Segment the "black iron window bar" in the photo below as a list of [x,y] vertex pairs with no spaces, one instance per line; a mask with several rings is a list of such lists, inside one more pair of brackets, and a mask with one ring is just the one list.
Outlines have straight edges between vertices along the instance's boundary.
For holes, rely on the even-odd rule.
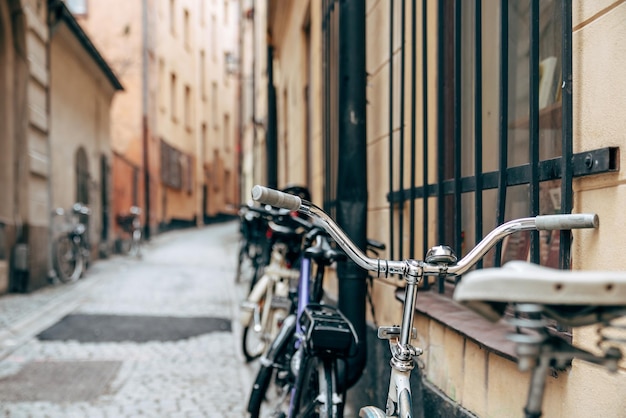
[[[461,195],[474,192],[476,243],[482,238],[483,224],[483,191],[497,189],[496,223],[504,223],[507,189],[512,186],[528,184],[530,216],[539,215],[539,186],[541,182],[561,179],[561,213],[570,213],[573,206],[572,178],[604,173],[618,170],[618,149],[609,147],[573,154],[572,149],[572,7],[570,0],[560,0],[562,48],[562,62],[561,157],[544,160],[539,159],[539,114],[538,93],[539,71],[539,0],[530,0],[529,103],[529,164],[508,167],[509,81],[508,41],[509,37],[509,0],[500,0],[500,62],[499,67],[500,89],[499,94],[498,171],[483,172],[482,145],[482,18],[481,1],[471,3],[458,0],[438,0],[437,5],[437,147],[436,151],[437,177],[435,182],[416,185],[416,152],[419,144],[425,157],[421,162],[423,180],[429,178],[428,141],[418,142],[416,125],[417,93],[416,67],[417,55],[416,29],[418,25],[416,10],[421,4],[421,17],[428,16],[428,8],[433,2],[412,0],[410,18],[412,42],[409,51],[405,40],[407,16],[407,0],[390,0],[389,83],[390,98],[389,111],[389,192],[386,198],[390,204],[390,258],[405,256],[402,237],[405,232],[404,203],[409,202],[409,257],[415,257],[416,230],[415,219],[417,200],[422,200],[423,222],[421,228],[423,248],[429,248],[429,198],[436,198],[437,220],[450,219],[453,231],[454,250],[460,253],[463,237],[461,218]],[[474,175],[461,176],[461,141],[466,140],[461,133],[461,94],[462,88],[461,43],[462,7],[474,7],[474,122]],[[398,144],[394,144],[394,100],[398,100],[399,113],[404,119],[405,93],[405,58],[410,53],[411,60],[410,127],[410,185],[404,186],[405,120],[400,123]],[[428,113],[428,43],[430,34],[426,24],[421,24],[422,98],[422,138],[429,138]],[[565,231],[560,235],[559,252],[560,268],[569,269],[571,236]],[[394,28],[400,24],[400,69],[394,72]],[[539,263],[539,233],[532,233],[530,239],[530,260]],[[437,236],[440,241],[446,236],[446,222],[438,222]],[[399,77],[399,97],[394,97],[393,91],[394,75]],[[496,248],[494,266],[500,265],[501,245]],[[444,293],[444,280],[438,282],[438,291]],[[396,22],[395,11],[400,6],[400,22]],[[450,22],[454,23],[452,33],[448,33]],[[451,122],[445,117],[450,114],[454,115]],[[444,160],[451,155],[452,162]],[[454,151],[450,152],[451,143]]]

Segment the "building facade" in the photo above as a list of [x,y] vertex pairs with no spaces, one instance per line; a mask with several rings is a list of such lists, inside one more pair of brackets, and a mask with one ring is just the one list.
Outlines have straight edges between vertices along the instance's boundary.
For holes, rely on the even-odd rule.
[[[0,116],[2,157],[0,187],[5,197],[0,205],[0,294],[9,291],[29,291],[46,285],[54,275],[51,256],[54,233],[52,225],[55,221],[53,211],[56,205],[68,207],[82,197],[78,194],[77,153],[81,147],[88,165],[82,165],[81,174],[87,177],[90,202],[96,209],[97,216],[90,225],[91,248],[99,248],[106,233],[105,208],[100,191],[104,181],[100,174],[100,163],[111,156],[108,150],[108,107],[112,96],[121,86],[106,63],[61,3],[56,1],[0,1],[0,29],[2,33],[0,44]],[[69,81],[61,60],[68,60],[74,80],[82,85],[84,97],[78,98],[67,90]],[[84,105],[93,112],[81,113],[79,108]]]
[[238,203],[238,157],[239,126],[238,37],[239,5],[237,1],[214,2],[179,0],[149,0],[142,2],[116,2],[117,7],[111,7],[111,3],[85,2],[85,12],[77,17],[105,53],[128,88],[124,94],[118,96],[113,105],[112,141],[114,157],[114,216],[126,214],[132,204],[143,207],[144,222],[149,225],[148,234],[172,227],[200,224],[212,217],[225,213],[233,213]]
[[[268,43],[255,46],[256,62],[267,60],[267,110],[257,118],[268,121],[264,138],[277,146],[245,147],[244,161],[265,156],[266,166],[257,172],[249,169],[250,183],[306,183],[313,191],[313,201],[332,211],[341,212],[343,165],[352,163],[342,147],[350,127],[365,124],[365,134],[355,136],[359,148],[364,146],[367,164],[360,174],[367,178],[367,236],[387,242],[386,259],[422,258],[429,246],[446,242],[461,256],[498,224],[515,218],[541,214],[590,212],[599,214],[600,228],[564,234],[515,235],[484,258],[482,267],[497,266],[515,258],[572,270],[626,270],[618,254],[625,247],[618,235],[623,187],[623,120],[616,109],[623,108],[626,86],[619,73],[623,59],[626,8],[622,2],[498,1],[381,1],[355,2],[321,1],[289,1],[254,2],[254,16],[267,15]],[[521,415],[530,376],[517,370],[517,356],[504,337],[507,327],[498,328],[450,301],[454,283],[431,279],[419,294],[415,324],[423,350],[424,416],[434,416],[433,408],[451,407],[455,416],[505,417]],[[623,366],[615,374],[575,359],[572,365],[548,378],[543,415],[553,417],[620,416],[625,409],[626,372]],[[400,323],[400,281],[375,279],[372,294],[374,314],[368,314],[369,325]],[[378,403],[387,388],[379,369],[389,365],[370,357],[356,394],[378,394],[364,401]],[[595,327],[555,331],[586,349],[594,350],[597,339]],[[358,86],[365,98],[359,103],[344,86],[366,74],[366,81]],[[368,334],[368,351],[377,355],[383,351],[373,332]],[[361,59],[365,54],[363,66],[346,75],[346,69]],[[350,31],[356,21],[364,26],[361,38]],[[496,343],[488,337],[495,329],[502,332],[502,341]],[[366,103],[366,118],[361,119],[358,106]],[[332,279],[326,289],[336,295]]]

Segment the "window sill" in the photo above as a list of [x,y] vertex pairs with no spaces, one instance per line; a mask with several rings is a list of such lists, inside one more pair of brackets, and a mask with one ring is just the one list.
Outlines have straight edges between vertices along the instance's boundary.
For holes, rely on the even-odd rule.
[[[416,304],[416,311],[425,316],[457,332],[464,337],[470,340],[482,348],[512,361],[517,362],[518,357],[515,350],[515,344],[506,339],[506,335],[515,331],[514,327],[501,320],[496,323],[490,322],[479,315],[455,302],[449,298],[434,291],[419,291]],[[396,293],[396,298],[404,302],[404,289],[399,289]]]

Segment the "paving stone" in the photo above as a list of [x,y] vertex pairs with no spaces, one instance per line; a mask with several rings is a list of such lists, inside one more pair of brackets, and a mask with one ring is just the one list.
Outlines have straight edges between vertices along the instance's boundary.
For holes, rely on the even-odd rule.
[[[241,329],[237,321],[239,301],[245,296],[246,284],[234,285],[238,224],[231,222],[205,228],[171,232],[155,237],[147,247],[142,260],[117,257],[95,262],[84,279],[70,286],[55,286],[27,295],[0,296],[0,346],[10,347],[0,359],[0,379],[14,375],[36,363],[110,362],[119,364],[119,368],[110,380],[107,391],[90,400],[79,401],[75,399],[25,402],[0,402],[0,417],[159,417],[243,417],[256,365],[246,365],[239,350]],[[99,314],[190,318],[203,316],[225,318],[232,322],[231,330],[205,333],[173,341],[117,342],[38,341],[34,336],[66,315],[61,306],[71,299],[79,301],[71,313],[78,315]],[[22,329],[12,329],[2,335],[15,323],[29,323]],[[9,337],[18,342],[14,347],[6,344]],[[45,312],[45,318],[37,318],[38,312]]]

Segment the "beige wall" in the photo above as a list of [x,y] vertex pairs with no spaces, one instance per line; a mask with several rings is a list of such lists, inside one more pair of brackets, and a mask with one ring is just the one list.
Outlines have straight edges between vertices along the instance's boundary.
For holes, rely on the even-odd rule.
[[[624,58],[623,42],[626,38],[626,4],[619,2],[574,1],[574,153],[610,146],[623,146],[624,121],[613,110],[623,108],[626,85],[621,74]],[[481,417],[520,417],[528,389],[529,374],[520,372],[514,363],[482,348],[439,322],[419,315],[415,321],[425,350],[426,378],[453,400]],[[619,255],[625,246],[624,241],[613,232],[622,225],[620,201],[626,199],[623,169],[621,172],[574,180],[574,212],[596,212],[601,220],[599,230],[576,231],[574,235],[573,252],[574,269],[595,269],[626,270],[626,264]],[[576,360],[567,372],[558,373],[558,378],[548,378],[544,404],[544,416],[557,417],[620,416],[626,408],[623,389],[626,385],[626,373],[623,367],[615,374],[581,361]],[[585,348],[594,349],[597,339],[594,329],[575,329],[574,341]],[[373,105],[372,114],[377,114],[377,106]],[[494,127],[488,121],[484,121],[486,127]],[[377,100],[369,100],[371,104],[382,102]],[[382,121],[383,128],[389,121]],[[392,302],[387,309],[394,309]],[[375,218],[370,224],[377,224]]]
[[321,204],[323,196],[323,176],[324,164],[322,142],[322,91],[321,6],[316,2],[298,1],[288,3],[288,8],[282,3],[275,5],[275,10],[271,18],[273,23],[271,37],[275,50],[274,75],[274,83],[276,87],[278,127],[278,187],[284,187],[289,184],[302,184],[310,188],[314,202]]
[[[574,2],[574,153],[610,146],[624,147],[626,123],[620,112],[626,107],[626,81],[622,74],[626,63],[626,2],[579,0]],[[465,338],[439,321],[418,314],[415,321],[423,348],[426,378],[454,401],[481,417],[520,417],[528,388],[529,375],[518,371],[515,363]],[[303,180],[306,165],[301,162],[321,161],[320,157],[308,153],[302,141],[303,119],[301,92],[306,82],[305,57],[307,52],[303,45],[303,22],[311,20],[311,52],[314,74],[321,74],[320,6],[317,2],[293,1],[282,5],[270,21],[272,42],[276,47],[276,78],[279,130],[279,183]],[[389,2],[371,0],[366,3],[368,98],[367,118],[369,211],[368,216],[368,236],[389,242],[389,206],[386,196],[388,190],[389,86]],[[600,217],[600,230],[575,231],[572,251],[574,269],[597,269],[626,270],[626,263],[620,255],[626,246],[618,231],[623,227],[623,207],[626,202],[625,174],[623,168],[619,172],[574,180],[574,212],[597,212]],[[623,416],[626,406],[626,368],[615,374],[577,360],[571,368],[548,380],[543,416],[554,417]],[[484,140],[487,145],[498,136],[497,68],[486,66],[483,110]],[[376,280],[373,296],[378,324],[399,323],[401,304],[395,300],[396,285]],[[436,73],[434,65],[429,70],[429,142],[433,148],[436,132]],[[321,149],[321,94],[317,78],[313,83],[314,100],[312,104],[314,149]],[[436,63],[436,7],[429,7],[428,25],[430,62]],[[484,33],[484,62],[498,62],[497,37]],[[595,348],[595,329],[576,329],[573,340],[584,347]],[[483,1],[483,22],[498,22],[498,9],[493,2]],[[323,172],[316,166],[313,171],[314,199],[320,199]],[[394,29],[394,68],[399,69],[400,26],[398,22]],[[394,103],[393,131],[396,142],[400,124],[398,103]],[[417,132],[421,132],[421,98],[417,110]],[[393,87],[394,97],[399,97],[400,88],[397,75]],[[485,170],[494,170],[493,158],[487,158]],[[434,181],[436,168],[430,164],[429,180]],[[396,23],[400,17],[400,2],[396,2]],[[420,242],[416,244],[416,254],[424,254]],[[437,219],[432,219],[429,230],[434,233]],[[421,80],[421,64],[418,59],[417,80]],[[421,225],[421,210],[417,210],[416,224]],[[409,182],[409,170],[405,169],[405,187]],[[417,169],[417,183],[421,183],[421,169]],[[406,235],[403,245],[408,249],[409,239]],[[623,151],[620,156],[621,168],[625,157]],[[411,97],[407,82],[407,101]],[[416,17],[421,22],[421,7]],[[472,218],[472,212],[463,215]]]
[[103,206],[102,197],[101,158],[106,157],[111,164],[110,123],[110,107],[114,89],[90,56],[64,23],[60,22],[51,41],[50,52],[50,130],[49,137],[51,153],[51,207],[69,209],[77,200],[76,189],[77,181],[75,168],[77,151],[82,148],[86,151],[90,176],[89,187],[89,202],[82,203],[88,203],[92,214],[90,220],[90,236],[92,247],[96,248],[102,232],[102,214]]

